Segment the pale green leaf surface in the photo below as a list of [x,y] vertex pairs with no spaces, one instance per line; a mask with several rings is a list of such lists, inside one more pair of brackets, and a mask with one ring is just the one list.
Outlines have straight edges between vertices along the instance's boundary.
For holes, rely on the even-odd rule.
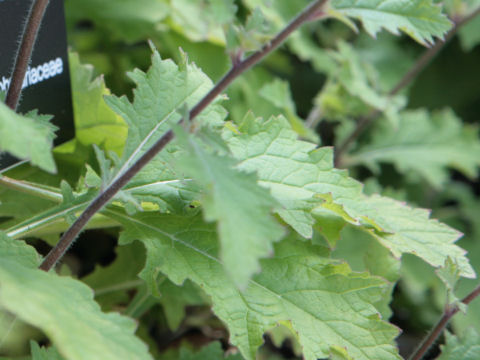
[[[106,101],[111,108],[125,119],[129,127],[127,139],[123,154],[120,160],[121,167],[118,173],[121,173],[143,154],[157,140],[170,129],[172,125],[178,122],[181,116],[178,112],[185,105],[189,108],[195,105],[212,87],[212,82],[204,73],[193,64],[188,64],[186,57],[183,63],[178,66],[171,60],[161,60],[159,53],[155,50],[152,57],[152,66],[146,74],[138,69],[128,74],[138,87],[134,90],[134,100],[132,104],[126,96],[120,97],[107,97]],[[214,102],[196,120],[200,122],[221,122],[225,115],[224,110]]]
[[178,285],[189,278],[200,286],[212,299],[214,312],[230,329],[230,341],[239,348],[246,359],[254,359],[257,349],[263,343],[262,334],[280,321],[290,321],[298,334],[303,348],[305,359],[311,360],[328,356],[331,345],[345,346],[355,359],[400,359],[392,342],[398,331],[380,319],[372,303],[380,299],[384,286],[384,281],[364,274],[354,273],[344,264],[333,262],[324,256],[327,252],[321,248],[304,244],[296,240],[282,242],[276,248],[276,257],[261,261],[262,273],[253,278],[244,292],[239,291],[229,279],[218,256],[218,246],[215,232],[212,226],[203,222],[200,216],[190,218],[153,214],[142,214],[132,217],[110,211],[110,216],[123,223],[126,229],[121,236],[121,244],[140,239],[147,247],[147,263],[142,275],[147,281],[153,281],[160,270]]
[[[362,109],[364,113],[370,112],[372,108],[382,111],[393,125],[397,126],[399,120],[398,115],[399,109],[405,106],[405,99],[400,96],[393,97],[386,92],[381,90],[378,81],[379,75],[376,69],[356,52],[352,46],[345,42],[338,42],[338,51],[331,53],[332,58],[336,60],[337,65],[329,80],[329,85],[326,89],[337,84],[341,84],[341,91],[337,90],[340,94],[343,92],[348,94],[362,102],[366,106]],[[338,102],[345,103],[352,100],[339,97]],[[348,109],[351,105],[340,104]],[[358,114],[347,114],[353,117]]]
[[25,116],[17,114],[0,101],[0,151],[5,151],[18,158],[29,160],[32,164],[52,173],[56,173],[56,166],[52,154],[52,150],[55,127],[49,123],[50,116],[39,115],[35,112],[31,112]]
[[110,95],[110,91],[106,88],[102,77],[93,78],[93,67],[88,65],[81,65],[78,54],[74,53],[70,53],[69,59],[72,87],[72,93],[76,134],[76,139],[82,144],[86,146],[94,144],[100,146],[106,150],[114,151],[119,155],[121,155],[127,134],[128,129],[123,119],[112,111],[105,103],[103,96]]
[[476,331],[472,328],[468,328],[461,336],[456,336],[446,331],[446,344],[441,347],[442,352],[440,356],[436,360],[476,360],[480,358],[480,337]]
[[165,1],[151,0],[68,0],[66,3],[66,12],[68,21],[73,27],[76,22],[87,19],[91,20],[98,26],[107,30],[116,38],[123,39],[129,42],[133,42],[145,39],[155,33],[158,23],[166,18],[169,13],[169,6]]
[[[178,67],[172,60],[162,60],[158,52],[154,51],[152,58],[152,65],[146,74],[138,69],[128,75],[138,85],[134,92],[134,100],[132,104],[125,96],[120,98],[111,96],[105,99],[110,107],[125,119],[129,126],[126,143],[122,157],[116,161],[116,178],[130,166],[181,118],[179,110],[185,106],[192,107],[208,92],[213,85],[210,79],[198,68],[193,64],[189,64],[185,55],[182,62]],[[198,196],[198,187],[189,179],[184,179],[172,168],[171,163],[180,155],[181,151],[175,144],[171,144],[165,149],[134,177],[122,192],[128,197],[132,196],[142,202],[156,203],[162,211],[182,212],[189,203]],[[222,122],[227,112],[215,102],[195,119],[201,124],[214,124]]]
[[177,32],[193,41],[209,41],[216,44],[225,45],[225,38],[221,25],[231,23],[234,21],[237,8],[233,0],[176,0],[170,2],[170,27]]
[[400,121],[397,128],[385,122],[379,122],[373,132],[371,141],[366,145],[360,148],[346,160],[346,165],[363,164],[369,166],[372,170],[377,170],[380,163],[393,163],[401,173],[409,174],[413,172],[419,175],[437,188],[441,188],[449,178],[449,167],[457,170],[472,178],[476,178],[480,164],[480,142],[478,138],[478,130],[474,127],[462,124],[461,120],[448,110],[431,114],[424,110],[416,110],[402,113],[400,117]]
[[19,240],[15,240],[7,236],[4,232],[0,231],[0,249],[1,259],[6,260],[15,261],[23,266],[30,268],[36,268],[40,263],[40,256],[32,246],[28,245],[23,241]]
[[341,231],[341,238],[332,254],[332,258],[345,260],[351,266],[354,271],[367,271],[372,275],[379,276],[385,279],[389,284],[389,291],[385,291],[385,296],[378,302],[375,305],[382,315],[384,319],[389,319],[392,314],[389,305],[392,299],[393,288],[400,277],[400,262],[384,247],[374,239],[365,231],[357,227],[348,226]]
[[190,136],[179,127],[175,132],[179,143],[188,153],[178,161],[178,167],[203,186],[204,192],[203,204],[205,219],[209,221],[216,221],[221,245],[220,257],[226,268],[227,272],[239,287],[244,288],[252,275],[260,270],[258,259],[270,255],[273,251],[272,243],[279,240],[282,236],[284,231],[278,222],[272,217],[271,213],[277,204],[267,189],[259,186],[255,175],[246,173],[235,169],[236,162],[231,158],[213,153],[205,149],[194,137]]
[[430,218],[430,211],[424,209],[408,207],[405,203],[385,197],[375,195],[373,196],[360,198],[356,200],[343,199],[341,202],[353,216],[363,218],[368,224],[371,220],[378,229],[372,229],[371,233],[398,258],[404,253],[411,253],[421,258],[434,267],[442,267],[449,256],[458,264],[462,276],[474,279],[475,273],[466,256],[466,251],[454,244],[463,234],[438,221]]
[[250,172],[257,171],[260,184],[270,189],[272,194],[283,207],[278,213],[285,221],[304,237],[311,237],[314,220],[312,214],[317,206],[329,210],[349,222],[372,229],[371,233],[396,256],[400,257],[402,253],[413,253],[435,267],[443,266],[448,256],[452,257],[460,267],[463,276],[473,277],[474,273],[465,256],[465,251],[453,244],[462,234],[437,221],[429,219],[429,211],[411,208],[400,202],[381,196],[368,197],[362,194],[362,185],[348,176],[346,171],[333,169],[333,154],[330,148],[315,148],[314,144],[297,140],[297,135],[293,132],[285,119],[281,117],[264,121],[249,114],[235,132],[229,127],[225,127],[224,136],[234,156],[241,161],[238,168]]
[[322,199],[313,199],[316,194],[332,194],[335,201],[337,197],[356,197],[360,192],[360,184],[347,176],[346,171],[332,169],[332,153],[330,148],[321,148],[317,149],[315,144],[297,140],[298,136],[291,128],[286,119],[282,116],[265,121],[255,118],[253,114],[248,114],[240,125],[237,132],[225,127],[224,136],[234,156],[241,161],[238,167],[244,171],[251,172],[256,171],[258,175],[260,184],[269,188],[272,194],[283,207],[279,212],[280,216],[290,225],[303,236],[308,238],[312,236],[312,227],[314,220],[310,212],[312,208],[324,202]]
[[164,312],[169,328],[173,331],[177,330],[186,316],[186,306],[201,305],[209,304],[209,301],[199,287],[190,281],[186,281],[179,287],[167,279],[165,279],[158,288],[161,295],[159,301],[164,309]]
[[93,294],[90,288],[78,281],[71,278],[62,277],[33,268],[24,266],[0,253],[0,302],[1,306],[17,316],[24,321],[43,330],[50,338],[56,347],[68,360],[85,359],[95,359],[100,353],[103,359],[151,359],[146,347],[141,341],[134,336],[135,324],[132,320],[115,313],[105,314],[101,312],[99,306],[93,300]]
[[[480,43],[480,17],[477,17],[463,27],[459,31],[459,38],[461,42],[462,46],[466,51],[470,51],[476,46]],[[478,6],[480,6],[480,2],[479,4]]]
[[282,113],[289,121],[292,127],[300,136],[313,142],[318,142],[319,140],[318,135],[313,131],[305,126],[303,120],[299,118],[296,111],[296,107],[292,97],[291,91],[288,82],[276,79],[264,85],[258,93],[261,97],[271,103],[278,109],[276,113]]
[[179,349],[172,349],[168,351],[160,356],[159,360],[221,360],[225,359],[230,360],[240,360],[243,358],[238,354],[234,355],[224,356],[224,352],[219,342],[213,342],[203,347],[197,351],[190,350],[185,344]]
[[63,360],[63,359],[56,349],[55,347],[50,347],[48,348],[44,347],[40,347],[37,343],[32,341],[31,344],[31,348],[32,360]]
[[334,0],[330,2],[329,14],[336,16],[358,19],[362,22],[364,28],[371,36],[375,36],[383,28],[396,35],[400,35],[400,30],[410,36],[421,44],[428,45],[433,43],[435,37],[442,39],[444,34],[451,28],[451,24],[447,17],[442,13],[442,8],[428,0],[391,0],[387,1],[381,0]]

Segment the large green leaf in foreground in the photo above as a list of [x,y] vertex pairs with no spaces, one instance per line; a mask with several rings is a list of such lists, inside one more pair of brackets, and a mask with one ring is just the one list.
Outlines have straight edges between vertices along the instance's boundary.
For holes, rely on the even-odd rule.
[[52,173],[56,172],[56,166],[52,154],[52,150],[55,127],[49,123],[50,116],[39,116],[36,112],[32,112],[24,116],[17,114],[0,101],[0,152],[6,151],[19,158],[29,160],[32,164]]
[[273,209],[277,204],[267,189],[258,186],[256,176],[235,169],[236,162],[232,158],[211,152],[203,148],[202,144],[178,127],[176,134],[180,146],[187,150],[187,154],[178,162],[179,168],[203,186],[204,192],[203,204],[206,221],[217,221],[219,237],[221,242],[221,259],[233,280],[242,288],[246,287],[252,274],[260,271],[258,259],[267,256],[273,252],[272,242],[279,240],[283,234],[283,229],[271,214]]
[[236,128],[226,125],[223,136],[235,157],[240,160],[239,169],[249,172],[258,172],[259,184],[270,189],[272,194],[283,207],[278,213],[285,221],[304,237],[310,237],[315,213],[321,217],[324,213],[318,213],[319,209],[331,211],[350,222],[365,227],[398,257],[403,253],[411,253],[418,256],[435,267],[443,266],[449,256],[460,266],[462,276],[473,277],[474,273],[463,250],[453,243],[462,235],[453,229],[435,220],[429,219],[429,212],[422,209],[414,209],[400,202],[381,196],[367,197],[362,192],[362,185],[348,176],[347,172],[333,168],[333,154],[330,148],[315,148],[314,144],[298,140],[296,134],[283,117],[272,118],[267,121],[249,116]]
[[[39,260],[31,247],[18,241],[13,241],[3,235],[0,239],[0,245],[4,251],[0,252],[0,306],[12,313],[22,320],[42,330],[47,334],[61,354],[68,360],[89,360],[98,358],[99,353],[102,359],[151,359],[146,347],[134,334],[136,325],[132,320],[115,313],[106,314],[101,312],[98,304],[93,301],[93,291],[81,282],[68,277],[60,277],[53,273],[47,273],[36,268],[34,264]],[[20,255],[21,262],[16,258]]]
[[374,36],[383,28],[394,34],[398,35],[401,31],[407,34],[422,44],[427,45],[434,42],[434,37],[441,38],[450,29],[451,24],[447,17],[441,12],[441,7],[428,0],[396,0],[392,1],[376,0],[331,0],[329,11],[331,15],[335,16],[356,18],[361,21],[365,29],[370,35]]
[[276,246],[274,259],[261,260],[262,273],[254,277],[242,293],[230,280],[218,256],[218,240],[213,226],[205,223],[199,214],[191,218],[151,213],[131,217],[116,211],[106,210],[107,214],[123,224],[125,229],[121,236],[121,244],[140,239],[147,247],[147,264],[141,276],[148,281],[155,281],[159,271],[165,274],[174,282],[180,284],[188,278],[196,283],[211,297],[214,311],[228,326],[230,333],[230,341],[239,348],[246,359],[255,359],[256,350],[263,342],[262,334],[280,321],[289,321],[298,335],[303,348],[305,359],[310,360],[327,357],[334,346],[344,347],[356,359],[400,359],[392,342],[398,331],[391,325],[381,320],[373,304],[382,297],[386,284],[379,278],[352,272],[347,265],[327,258],[328,252],[323,248],[312,246],[294,239],[284,241]]

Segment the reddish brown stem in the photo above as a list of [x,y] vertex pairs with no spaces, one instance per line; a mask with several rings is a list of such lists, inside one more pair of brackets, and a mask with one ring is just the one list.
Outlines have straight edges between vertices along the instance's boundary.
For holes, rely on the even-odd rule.
[[31,57],[38,33],[41,24],[50,0],[33,0],[24,30],[19,48],[15,61],[14,67],[10,83],[5,102],[11,109],[16,110],[20,97],[24,80]]
[[[410,360],[421,360],[428,350],[434,343],[443,331],[452,317],[460,310],[458,306],[448,305],[450,306],[446,306],[444,313],[440,320],[430,332],[420,345],[419,347],[410,358]],[[469,294],[461,301],[466,305],[467,305],[480,295],[480,284]]]

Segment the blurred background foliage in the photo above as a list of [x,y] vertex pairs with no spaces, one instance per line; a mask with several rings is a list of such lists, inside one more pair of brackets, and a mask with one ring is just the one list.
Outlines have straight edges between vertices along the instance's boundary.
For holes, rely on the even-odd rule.
[[[365,130],[343,156],[339,165],[348,169],[351,175],[365,184],[366,193],[381,193],[433,211],[434,217],[462,231],[465,235],[458,244],[469,252],[469,260],[480,274],[480,188],[478,180],[480,149],[478,130],[480,119],[480,15],[461,30],[412,84],[390,99],[388,93],[427,49],[406,36],[398,37],[384,31],[374,39],[361,30],[358,34],[341,22],[332,20],[310,23],[292,36],[284,46],[236,81],[227,92],[230,101],[224,102],[231,120],[239,122],[250,109],[258,116],[284,114],[300,136],[321,146],[338,146],[352,132],[358,119],[376,109],[383,115]],[[306,5],[309,1],[223,0],[65,0],[67,24],[74,90],[88,88],[101,94],[132,95],[133,82],[125,75],[136,67],[146,71],[150,63],[150,39],[163,57],[181,61],[183,51],[215,82],[229,69],[239,50],[247,52],[257,48]],[[194,359],[191,350],[177,350],[180,342],[193,349],[218,340],[228,347],[228,333],[211,312],[206,298],[189,282],[180,291],[166,279],[161,285],[162,300],[143,301],[147,291],[132,292],[128,289],[108,290],[117,283],[134,282],[144,259],[143,247],[135,244],[115,250],[117,229],[113,223],[110,229],[86,231],[66,259],[62,271],[71,271],[95,289],[97,300],[105,310],[120,309],[137,319],[141,318],[139,334],[160,359]],[[391,311],[386,307],[384,313],[404,331],[399,340],[402,354],[409,353],[440,316],[447,299],[445,287],[429,266],[413,256],[404,256],[401,268],[394,269],[388,280],[399,281],[393,291]],[[342,238],[355,237],[356,248],[339,241],[333,256],[346,259],[355,270],[375,272],[367,260],[374,256],[382,257],[373,241],[351,228],[342,230]],[[78,127],[76,143],[63,145],[56,153],[57,160],[72,162],[72,157],[61,156],[75,148],[78,163],[63,167],[65,176],[73,185],[78,179],[80,166],[86,161],[95,162],[89,144],[102,140],[87,138]],[[260,359],[296,358],[300,352],[297,345],[280,326],[269,333]],[[466,314],[457,314],[449,330],[461,339],[473,330],[480,334],[480,300],[471,304]],[[480,6],[480,2],[450,0],[443,3],[451,19],[458,19]],[[110,125],[120,139],[127,132],[121,120],[105,110]],[[458,285],[457,294],[460,298],[472,290],[477,281],[462,279]],[[15,354],[24,352],[24,338],[11,339],[11,348]],[[385,150],[393,143],[401,150],[391,155]],[[419,153],[401,152],[404,147],[415,146]],[[43,205],[40,201],[28,210],[33,214]],[[89,105],[76,103],[76,114]],[[201,351],[218,351],[216,343]],[[96,253],[86,243],[96,240]],[[35,330],[27,328],[20,333],[31,335]],[[103,144],[111,150],[119,150],[112,144]],[[45,182],[54,184],[56,180],[46,178]]]

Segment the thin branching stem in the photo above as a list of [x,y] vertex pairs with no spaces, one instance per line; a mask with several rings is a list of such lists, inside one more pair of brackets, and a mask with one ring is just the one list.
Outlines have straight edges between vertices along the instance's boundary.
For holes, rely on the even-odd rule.
[[[170,143],[174,137],[174,132],[171,130],[166,133],[141,157],[102,192],[97,196],[64,234],[56,245],[45,258],[39,268],[48,272],[58,262],[73,243],[78,235],[86,225],[90,219],[108,203],[129,181],[163,149]],[[279,33],[259,50],[243,60],[234,64],[230,70],[205,96],[197,105],[192,108],[189,114],[190,121],[194,119],[210,104],[238,77],[256,64],[282,44],[293,32],[303,24],[322,16],[322,9],[327,0],[315,0],[296,17]]]
[[[454,21],[454,25],[445,36],[444,40],[439,40],[435,45],[426,50],[423,54],[412,66],[402,78],[390,91],[388,95],[392,97],[399,93],[403,89],[411,83],[431,62],[451,39],[455,36],[459,29],[480,14],[480,7],[473,12],[457,21]],[[335,167],[342,167],[342,157],[356,139],[367,129],[370,124],[378,118],[381,114],[381,110],[372,110],[372,111],[358,120],[356,126],[350,134],[335,150]]]
[[[415,352],[411,355],[410,360],[421,360],[431,346],[435,343],[436,339],[440,336],[450,320],[460,309],[458,305],[449,305],[445,307],[444,313],[438,322],[423,341]],[[470,304],[472,301],[480,295],[480,284],[475,289],[462,300],[462,303],[466,305]]]
[[49,3],[49,0],[33,0],[24,30],[22,36],[19,48],[16,56],[10,84],[7,94],[5,104],[15,111],[17,108],[21,94],[24,80],[31,57],[36,40],[44,15]]

